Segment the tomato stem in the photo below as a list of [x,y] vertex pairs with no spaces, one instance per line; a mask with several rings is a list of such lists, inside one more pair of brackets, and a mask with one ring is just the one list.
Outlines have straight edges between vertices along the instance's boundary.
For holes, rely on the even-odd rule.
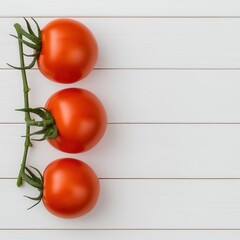
[[[20,24],[16,23],[14,26],[18,36],[10,35],[18,39],[18,43],[19,49],[20,67],[16,67],[9,64],[7,64],[15,69],[21,70],[22,80],[23,86],[24,104],[24,108],[15,110],[19,111],[23,111],[25,113],[26,133],[25,138],[24,149],[21,166],[17,180],[17,187],[21,186],[24,181],[33,187],[38,189],[40,193],[38,197],[32,198],[34,197],[25,196],[38,202],[28,209],[30,209],[35,206],[41,201],[43,194],[43,177],[40,171],[36,168],[32,167],[39,175],[40,177],[36,176],[26,165],[28,152],[29,149],[32,145],[30,136],[35,135],[43,135],[43,137],[39,139],[31,139],[34,140],[41,141],[43,140],[57,137],[57,129],[52,114],[46,109],[42,107],[34,108],[30,108],[29,103],[29,98],[28,94],[30,90],[28,85],[27,78],[26,69],[31,69],[36,62],[37,58],[41,51],[41,32],[39,26],[36,21],[32,18],[37,27],[38,35],[34,33],[28,21],[24,18],[27,25],[28,32],[23,29]],[[23,44],[30,48],[35,49],[34,53],[30,55],[25,54],[23,51]],[[31,63],[25,67],[24,56],[33,58]],[[40,117],[43,121],[36,121],[31,118],[31,113],[36,115]],[[41,127],[43,129],[31,133],[31,126]],[[23,37],[29,40],[29,41],[24,40]]]
[[[29,99],[28,94],[30,90],[29,86],[28,85],[26,71],[24,68],[25,67],[23,51],[23,44],[21,40],[19,39],[22,39],[22,35],[19,31],[19,27],[20,26],[16,25],[14,26],[17,32],[18,38],[19,53],[21,70],[23,86],[24,100],[24,108],[29,108]],[[26,137],[24,146],[24,150],[21,167],[19,173],[17,181],[17,186],[21,186],[22,184],[22,174],[24,173],[25,169],[28,151],[29,147],[33,146],[32,145],[30,138],[30,126],[26,125]],[[31,117],[29,112],[25,112],[25,121],[32,121]]]
[[[30,69],[34,66],[41,51],[41,33],[40,28],[37,22],[32,18],[37,27],[38,34],[36,35],[32,29],[28,21],[25,17],[24,19],[27,25],[28,32],[23,29],[20,24],[16,23],[14,26],[18,36],[13,35],[18,41],[20,62],[20,66],[16,67],[9,64],[7,64],[15,69],[21,70],[23,87],[24,101],[24,109],[17,109],[18,111],[22,111],[25,113],[25,117],[26,129],[24,149],[21,167],[19,173],[17,180],[17,186],[21,186],[24,179],[29,185],[35,186],[31,183],[41,181],[35,177],[31,182],[31,178],[25,173],[26,170],[29,174],[29,170],[30,169],[26,168],[26,164],[29,147],[33,146],[32,145],[30,136],[35,135],[43,135],[43,137],[39,139],[31,139],[34,140],[41,141],[47,139],[52,139],[57,137],[57,129],[52,114],[46,109],[41,107],[35,108],[29,108],[29,98],[28,94],[30,90],[28,85],[27,78],[26,69]],[[25,54],[23,51],[23,44],[30,48],[35,49],[34,53],[30,55]],[[42,127],[42,129],[35,132],[31,134],[30,127],[32,126]],[[30,64],[26,66],[24,60],[24,56],[33,58]],[[31,118],[31,113],[39,116],[43,121],[36,121]],[[28,40],[28,41],[24,40],[23,37]]]

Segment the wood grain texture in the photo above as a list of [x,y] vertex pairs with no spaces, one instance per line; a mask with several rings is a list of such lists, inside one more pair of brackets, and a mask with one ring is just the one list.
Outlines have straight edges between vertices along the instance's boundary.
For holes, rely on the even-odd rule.
[[[33,142],[34,146],[31,150],[29,155],[28,164],[38,167],[42,172],[47,164],[53,160],[64,157],[72,157],[83,160],[94,168],[99,177],[104,178],[240,178],[239,166],[240,152],[239,146],[240,140],[240,125],[157,125],[141,124],[137,125],[119,124],[110,124],[104,137],[100,143],[94,148],[86,153],[69,155],[58,151],[51,146],[46,142]],[[24,134],[24,125],[12,125],[0,125],[0,146],[5,146],[1,149],[0,156],[0,178],[16,178],[17,176],[23,150],[24,139],[19,136]]]
[[[240,68],[240,55],[238,54],[240,50],[240,32],[238,31],[240,26],[240,18],[227,18],[229,19],[215,18],[208,19],[202,18],[183,18],[179,19],[173,18],[150,18],[144,19],[140,18],[136,19],[132,18],[76,18],[87,25],[95,35],[99,45],[99,60],[96,67],[99,68]],[[8,33],[14,33],[13,23],[17,22],[24,24],[24,20],[19,18],[6,19],[1,19],[0,37],[0,50],[1,54],[0,63],[0,68],[7,68],[6,62],[17,65],[18,59],[16,39],[10,37]],[[50,18],[42,18],[37,20],[42,27],[52,19]]]
[[72,0],[67,8],[66,5],[66,0],[51,0],[53,1],[42,0],[40,4],[36,7],[36,5],[33,1],[29,0],[13,1],[15,0],[2,0],[1,2],[4,7],[0,9],[0,15],[3,16],[73,16],[149,16],[239,16],[239,11],[240,9],[238,0],[184,0],[180,1],[176,0],[133,0],[129,1],[125,0],[120,1],[102,0],[101,1],[95,0],[90,0],[86,1],[82,0]]
[[42,205],[35,208],[30,211],[25,210],[33,202],[22,197],[23,193],[33,196],[37,194],[35,190],[24,188],[16,189],[15,180],[0,180],[0,190],[5,193],[1,195],[0,215],[1,229],[53,229],[155,229],[240,229],[240,196],[239,192],[240,184],[240,180],[152,180],[120,180],[101,180],[101,196],[95,209],[85,216],[81,218],[64,220],[56,217],[47,212]]
[[[109,123],[233,123],[240,122],[240,110],[239,106],[240,98],[239,92],[240,86],[240,71],[235,70],[229,71],[197,71],[177,70],[173,71],[149,70],[97,70],[90,74],[88,78],[75,84],[67,85],[57,84],[46,79],[39,72],[35,70],[28,73],[31,88],[30,97],[32,107],[43,106],[51,94],[63,88],[72,87],[78,87],[88,89],[98,96],[106,108]],[[9,122],[16,123],[23,123],[23,114],[13,110],[21,107],[23,103],[22,94],[21,74],[17,71],[13,70],[2,70],[0,73],[0,109],[1,107],[0,122],[3,123]]]

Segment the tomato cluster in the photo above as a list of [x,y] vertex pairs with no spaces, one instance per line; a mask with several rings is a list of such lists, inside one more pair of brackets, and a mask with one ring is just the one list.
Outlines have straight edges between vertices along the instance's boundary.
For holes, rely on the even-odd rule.
[[[98,48],[97,43],[93,35],[87,27],[77,21],[69,19],[59,19],[49,22],[41,31],[36,21],[32,19],[36,24],[38,29],[38,35],[34,33],[29,22],[25,19],[28,28],[28,32],[23,29],[18,23],[14,25],[18,35],[20,58],[21,67],[13,67],[23,71],[23,86],[27,89],[24,93],[25,101],[24,109],[20,110],[25,112],[26,132],[25,153],[31,145],[31,135],[43,134],[42,140],[47,139],[52,146],[61,151],[68,153],[80,153],[91,149],[100,141],[105,132],[107,124],[107,119],[105,110],[101,102],[94,94],[87,90],[79,88],[65,88],[53,94],[48,100],[44,108],[37,108],[33,109],[29,107],[28,98],[28,88],[25,70],[33,67],[36,62],[40,71],[49,79],[58,83],[72,83],[80,80],[87,76],[92,70],[96,63],[98,55]],[[23,161],[18,180],[18,185],[21,185],[22,180],[39,189],[40,196],[34,200],[42,200],[47,210],[57,216],[68,218],[82,216],[91,210],[96,204],[99,194],[99,181],[93,170],[85,163],[79,160],[71,158],[64,158],[53,161],[46,167],[42,176],[38,170],[34,168],[40,175],[38,178],[30,169],[25,166],[26,160],[26,154],[24,154]],[[27,66],[24,65],[24,61],[23,44],[34,49],[33,60],[31,64]],[[36,121],[32,119],[30,114],[36,114],[42,118],[42,121]],[[31,134],[30,126],[37,126],[42,129]],[[27,38],[29,41],[23,40],[23,37]]]

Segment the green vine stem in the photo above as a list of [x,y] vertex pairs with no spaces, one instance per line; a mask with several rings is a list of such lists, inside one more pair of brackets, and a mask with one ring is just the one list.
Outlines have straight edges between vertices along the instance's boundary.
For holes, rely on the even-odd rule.
[[[19,25],[14,24],[16,25],[14,26],[17,32],[19,40],[18,41],[19,50],[20,62],[20,66],[22,69],[21,68],[23,86],[24,100],[24,108],[29,108],[29,99],[28,94],[30,90],[27,80],[26,71],[24,68],[25,67],[23,51],[23,45],[22,40],[21,42],[22,36],[20,32],[19,34]],[[21,166],[17,180],[17,186],[21,186],[22,184],[22,175],[25,171],[26,161],[29,147],[33,146],[32,145],[30,138],[30,126],[26,125],[26,136],[25,140],[23,157]],[[25,122],[32,121],[32,120],[29,112],[25,112]]]
[[[35,34],[30,25],[27,19],[24,18],[27,26],[28,32],[23,29],[20,24],[16,23],[14,26],[18,36],[10,35],[18,39],[19,52],[20,62],[20,66],[16,67],[9,64],[7,64],[11,67],[15,69],[21,70],[23,87],[24,101],[24,109],[17,109],[17,111],[22,111],[25,113],[26,131],[25,139],[23,156],[21,166],[17,180],[17,186],[21,186],[24,179],[29,185],[30,185],[36,188],[40,191],[40,195],[36,198],[27,197],[34,200],[39,200],[37,203],[41,200],[42,193],[42,189],[43,181],[41,173],[35,168],[34,168],[39,174],[42,178],[38,178],[30,169],[26,167],[27,158],[29,147],[33,146],[32,145],[31,141],[31,135],[44,135],[39,139],[32,139],[33,140],[41,141],[47,139],[52,139],[57,137],[57,129],[53,118],[50,112],[46,109],[41,107],[35,108],[30,108],[29,102],[29,98],[28,94],[30,90],[28,85],[27,78],[26,69],[31,69],[35,65],[37,58],[41,51],[41,32],[39,26],[36,21],[32,18],[37,27],[38,35]],[[23,45],[24,45],[34,50],[34,53],[30,55],[25,54],[23,50]],[[31,57],[32,59],[31,63],[25,67],[24,55],[26,57]],[[31,126],[41,127],[41,130],[31,133]],[[37,121],[31,118],[31,113],[38,116],[43,120]]]

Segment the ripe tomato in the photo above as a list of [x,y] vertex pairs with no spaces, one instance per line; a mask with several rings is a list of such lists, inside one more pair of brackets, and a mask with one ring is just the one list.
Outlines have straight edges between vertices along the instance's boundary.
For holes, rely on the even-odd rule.
[[85,214],[91,210],[95,205],[97,201],[99,196],[100,188],[99,181],[95,173],[88,165],[81,161],[76,159],[68,158],[64,158],[53,161],[46,168],[43,175],[44,182],[43,185],[43,197],[42,199],[45,206],[51,213],[57,216],[65,218],[72,218],[81,216]]
[[98,143],[104,134],[106,129],[107,123],[106,113],[103,106],[98,98],[92,93],[86,90],[77,88],[67,88],[59,91],[52,95],[48,100],[45,106],[51,113],[55,121],[57,128],[58,132],[58,136],[54,139],[50,139],[48,140],[50,144],[59,150],[70,153],[77,153],[89,150]]
[[89,74],[95,65],[97,60],[98,54],[98,48],[97,43],[93,35],[87,27],[79,22],[74,20],[68,19],[58,19],[52,21],[45,26],[41,32],[42,49],[39,56],[37,61],[39,70],[48,78],[54,81],[61,83],[72,83],[84,78]]

